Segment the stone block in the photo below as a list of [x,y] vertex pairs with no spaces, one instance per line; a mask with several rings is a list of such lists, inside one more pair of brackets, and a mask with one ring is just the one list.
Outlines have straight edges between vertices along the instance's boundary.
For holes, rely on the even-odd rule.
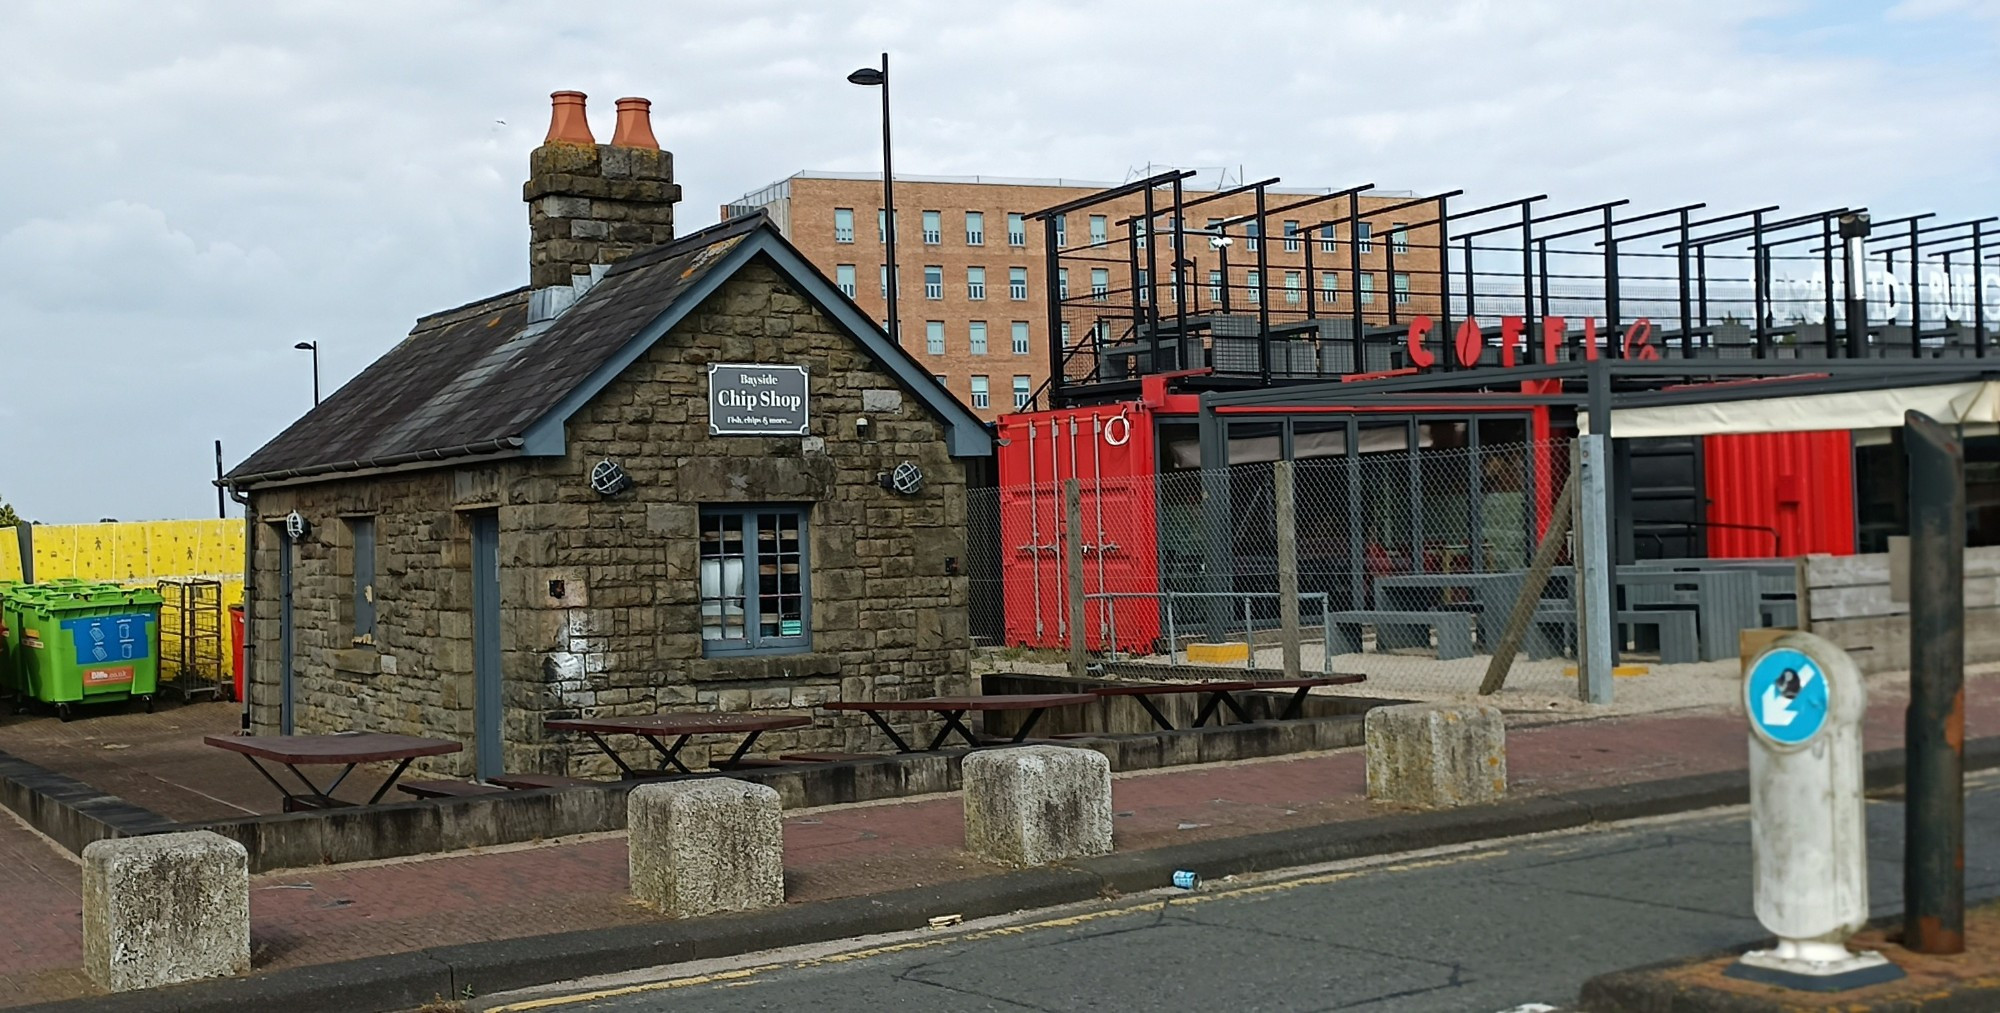
[[719,778],[675,783],[644,784],[632,790],[628,797],[630,891],[636,900],[673,917],[693,917],[718,912],[745,911],[784,903],[781,806],[779,793],[769,787],[733,779]]
[[250,967],[248,855],[243,845],[207,830],[95,841],[84,849],[82,915],[86,971],[92,980],[109,991],[118,992],[245,973]]
[[1038,866],[1069,859],[1108,854],[1112,851],[1113,816],[1109,760],[1096,751],[1065,747],[1034,745],[974,752],[962,759],[966,847],[985,860],[1016,866]]
[[1490,704],[1413,704],[1369,709],[1364,723],[1367,794],[1373,800],[1437,808],[1492,801],[1506,794],[1505,724],[1501,712]]

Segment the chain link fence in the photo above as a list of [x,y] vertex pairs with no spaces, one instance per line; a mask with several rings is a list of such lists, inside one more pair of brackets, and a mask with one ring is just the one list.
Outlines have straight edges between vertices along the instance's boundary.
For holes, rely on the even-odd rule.
[[[1293,438],[1293,462],[1245,463],[1215,473],[1187,470],[1135,477],[1106,477],[973,491],[970,541],[992,549],[971,553],[972,619],[981,671],[1057,674],[1068,670],[1070,646],[1081,636],[1089,666],[1102,673],[1137,678],[1279,677],[1288,671],[1284,601],[1288,585],[1296,587],[1298,674],[1363,673],[1368,680],[1346,691],[1371,696],[1418,697],[1477,692],[1512,621],[1519,618],[1514,656],[1504,667],[1508,686],[1573,696],[1575,623],[1566,502],[1560,502],[1571,459],[1568,441],[1477,444],[1463,423],[1360,430],[1358,453],[1347,453],[1345,430]],[[1546,578],[1532,609],[1516,609],[1544,541],[1552,539],[1541,559]],[[1237,459],[1261,453],[1253,439],[1231,449]]]

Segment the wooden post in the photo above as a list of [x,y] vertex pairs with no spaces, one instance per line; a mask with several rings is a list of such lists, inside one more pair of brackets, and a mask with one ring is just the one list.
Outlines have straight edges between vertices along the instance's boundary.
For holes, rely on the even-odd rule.
[[1299,606],[1294,469],[1293,461],[1281,460],[1274,464],[1274,494],[1276,513],[1277,574],[1281,631],[1282,665],[1285,679],[1295,679],[1301,676],[1301,640]]
[[1087,676],[1086,630],[1083,549],[1081,525],[1080,481],[1073,478],[1064,481],[1065,541],[1065,557],[1068,591],[1069,660],[1070,676],[1081,679]]
[[1560,492],[1552,513],[1549,526],[1538,546],[1518,596],[1479,690],[1480,695],[1490,695],[1502,689],[1535,611],[1555,560],[1569,533],[1574,506],[1577,470],[1572,467]]

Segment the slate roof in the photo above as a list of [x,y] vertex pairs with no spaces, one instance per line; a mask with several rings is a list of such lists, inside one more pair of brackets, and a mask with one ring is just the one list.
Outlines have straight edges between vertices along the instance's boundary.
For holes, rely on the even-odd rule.
[[739,217],[621,261],[560,316],[536,326],[528,325],[529,292],[519,289],[420,319],[407,338],[232,470],[225,481],[237,487],[457,459],[482,454],[561,454],[562,422],[745,263],[762,255],[849,331],[918,398],[951,424],[953,453],[965,457],[992,453],[985,426],[822,276],[760,214]]

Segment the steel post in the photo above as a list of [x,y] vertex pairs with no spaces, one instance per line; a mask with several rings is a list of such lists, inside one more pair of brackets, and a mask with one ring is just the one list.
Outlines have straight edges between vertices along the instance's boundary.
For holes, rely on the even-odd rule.
[[1956,954],[1964,951],[1963,677],[1965,621],[1963,573],[1965,533],[1964,451],[1956,433],[1919,412],[1907,412],[1904,446],[1908,459],[1910,527],[1910,699],[1906,713],[1905,947],[1928,954]]

